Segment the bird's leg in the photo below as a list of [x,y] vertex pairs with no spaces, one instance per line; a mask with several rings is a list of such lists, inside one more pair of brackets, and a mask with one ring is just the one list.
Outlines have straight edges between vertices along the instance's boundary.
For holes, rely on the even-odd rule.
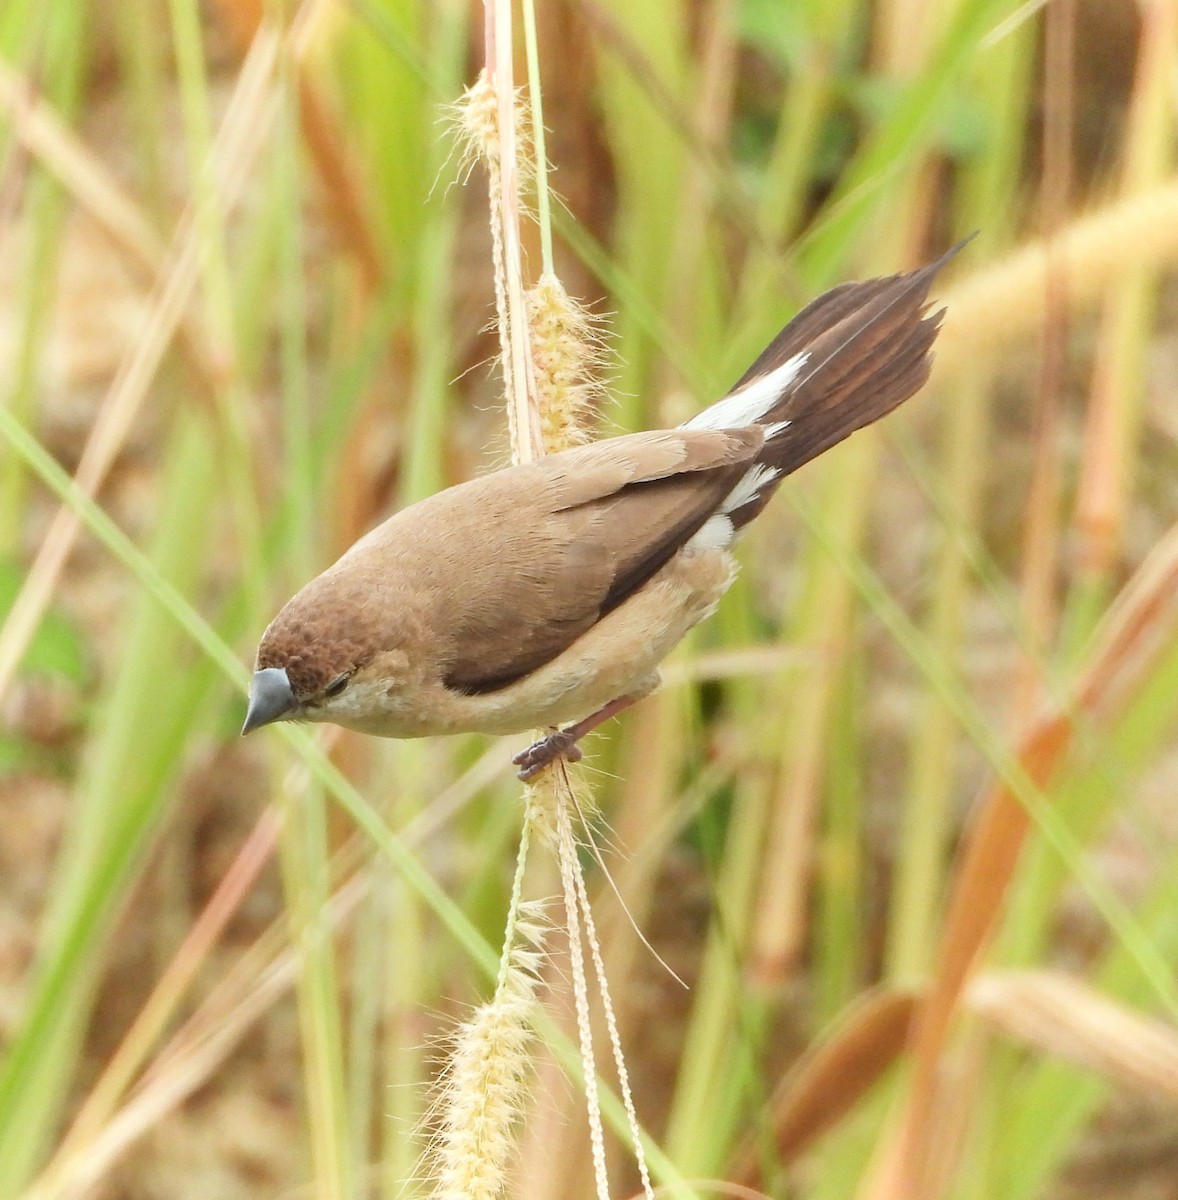
[[582,720],[566,727],[553,730],[513,757],[513,763],[519,767],[518,776],[521,780],[529,780],[558,759],[563,758],[570,762],[577,762],[582,758],[582,753],[577,743],[585,735],[642,698],[648,693],[644,691],[616,698]]

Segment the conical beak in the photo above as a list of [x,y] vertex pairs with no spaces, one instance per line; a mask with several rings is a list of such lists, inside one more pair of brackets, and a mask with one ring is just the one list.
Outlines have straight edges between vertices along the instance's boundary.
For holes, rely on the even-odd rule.
[[260,727],[281,719],[294,710],[298,703],[292,690],[285,668],[265,668],[255,673],[251,684],[249,702],[244,724],[241,732],[243,736]]

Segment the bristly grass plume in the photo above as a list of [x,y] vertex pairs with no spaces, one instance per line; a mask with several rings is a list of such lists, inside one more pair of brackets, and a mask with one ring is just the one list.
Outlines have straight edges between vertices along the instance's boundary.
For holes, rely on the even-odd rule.
[[541,904],[521,904],[512,926],[512,944],[507,948],[495,997],[477,1009],[456,1033],[444,1070],[430,1157],[434,1181],[433,1200],[494,1200],[504,1193],[514,1144],[514,1126],[523,1109],[527,1091],[534,1010],[547,928]]
[[537,398],[539,403],[542,442],[546,453],[558,452],[588,442],[597,408],[606,393],[599,374],[605,355],[598,319],[568,293],[560,279],[552,273],[546,272],[527,294],[531,352]]

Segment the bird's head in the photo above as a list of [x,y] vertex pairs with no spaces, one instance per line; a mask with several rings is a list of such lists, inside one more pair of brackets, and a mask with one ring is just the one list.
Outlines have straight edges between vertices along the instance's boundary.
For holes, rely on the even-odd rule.
[[390,645],[390,633],[377,618],[379,607],[371,598],[353,594],[345,581],[325,574],[308,585],[285,606],[267,628],[259,646],[242,733],[282,720],[330,722],[367,732],[404,674],[405,656]]
[[266,632],[259,648],[255,671],[250,687],[249,702],[242,733],[246,734],[261,726],[282,720],[319,721],[339,721],[348,708],[346,694],[362,662],[352,646],[343,646],[334,640],[320,638],[297,626],[292,629],[275,629],[276,622]]

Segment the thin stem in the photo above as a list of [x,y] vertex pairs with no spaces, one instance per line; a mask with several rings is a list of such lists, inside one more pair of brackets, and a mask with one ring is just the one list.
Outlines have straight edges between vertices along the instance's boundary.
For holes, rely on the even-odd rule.
[[523,20],[528,77],[529,104],[531,109],[532,139],[535,162],[535,180],[537,207],[537,219],[541,244],[542,273],[546,275],[555,275],[552,245],[550,196],[548,182],[548,163],[546,151],[546,134],[543,117],[542,88],[540,72],[534,0],[522,0]]
[[522,250],[519,219],[519,181],[515,97],[512,54],[513,50],[511,0],[488,0],[488,50],[487,73],[496,94],[498,117],[498,196],[492,196],[492,205],[498,207],[502,231],[502,254],[506,311],[500,311],[500,321],[506,321],[504,352],[509,391],[506,399],[512,414],[513,462],[530,462],[540,451],[538,416],[529,398],[533,395],[531,358],[528,352],[526,310],[522,273]]
[[[598,936],[583,873],[579,868],[575,873],[578,902],[584,923],[586,937],[602,1002],[612,1054],[618,1076],[620,1094],[625,1109],[636,1160],[641,1179],[644,1197],[653,1200],[654,1195],[644,1151],[641,1129],[634,1104],[629,1075],[625,1060],[615,1011],[610,993]],[[562,803],[562,811],[567,813],[568,807]]]
[[558,796],[556,806],[560,870],[569,944],[569,951],[581,1056],[585,1078],[585,1092],[596,1187],[599,1200],[609,1200],[608,1179],[592,1037],[578,898],[579,867],[575,841],[572,830],[568,804],[563,796]]
[[507,985],[511,963],[512,953],[521,908],[523,881],[525,876],[532,826],[532,816],[529,804],[522,827],[509,905],[503,945],[495,991],[496,1000],[501,999]]

